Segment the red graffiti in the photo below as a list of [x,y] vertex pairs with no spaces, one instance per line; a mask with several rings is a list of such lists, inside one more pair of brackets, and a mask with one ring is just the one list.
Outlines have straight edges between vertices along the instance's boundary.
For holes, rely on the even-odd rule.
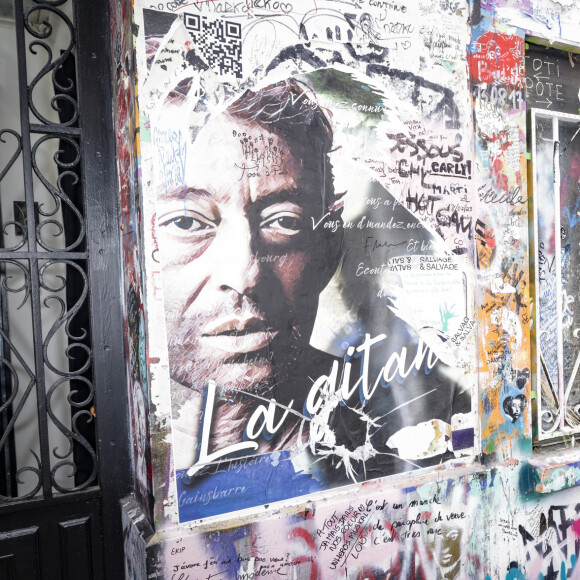
[[311,549],[316,549],[316,543],[311,533],[304,528],[295,528],[288,534],[288,539],[291,540],[295,538],[302,538]]
[[472,46],[473,51],[469,58],[470,74],[473,80],[480,83],[501,83],[516,87],[523,87],[524,81],[524,52],[523,39],[519,36],[486,32]]
[[303,540],[311,551],[311,555],[303,554],[304,555],[295,556],[292,560],[292,565],[295,566],[299,564],[310,564],[310,571],[309,580],[316,580],[319,576],[318,566],[315,560],[317,547],[316,542],[313,536],[306,528],[300,527],[294,527],[288,535],[288,540],[293,540],[299,538]]
[[495,179],[497,186],[501,189],[505,191],[509,191],[509,184],[508,177],[504,171],[504,164],[502,158],[496,158],[493,164],[492,170],[492,174]]
[[574,533],[577,537],[580,537],[580,519],[577,519],[572,526],[572,529]]
[[495,236],[493,230],[485,230],[484,239],[487,246],[491,249],[495,248],[496,244],[495,240]]

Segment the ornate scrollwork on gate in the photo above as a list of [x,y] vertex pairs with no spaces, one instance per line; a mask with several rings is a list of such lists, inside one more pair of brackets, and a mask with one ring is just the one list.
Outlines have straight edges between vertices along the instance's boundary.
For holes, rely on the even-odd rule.
[[[0,405],[0,417],[10,417],[0,437],[0,450],[4,449],[25,406],[32,398],[33,390],[36,384],[35,375],[27,364],[22,356],[12,343],[4,331],[0,329],[0,339],[3,354],[0,358],[4,378],[8,370],[11,389],[8,397]],[[30,498],[36,495],[42,486],[42,467],[40,459],[33,449],[28,449],[29,453],[36,462],[35,466],[27,465],[16,468],[14,475],[15,480],[20,486],[25,484],[21,476],[26,473],[32,473],[36,479],[32,487],[28,486],[26,492],[16,497],[0,494],[0,501],[11,502]],[[22,370],[29,381],[21,394],[19,375],[22,375]],[[16,365],[11,362],[11,358],[16,358]],[[4,287],[6,278],[2,282]],[[19,290],[10,290],[16,292]]]
[[[40,286],[50,294],[43,300],[45,307],[50,307],[51,303],[55,303],[60,309],[58,316],[47,333],[43,346],[44,360],[45,365],[56,374],[65,377],[73,377],[81,375],[89,369],[92,361],[90,348],[84,341],[88,335],[86,329],[80,329],[81,334],[75,335],[71,330],[71,323],[82,309],[87,307],[86,300],[88,293],[88,283],[85,271],[76,263],[69,260],[50,260],[42,265],[39,270],[40,278]],[[67,305],[58,294],[66,288],[67,281],[65,277],[57,273],[53,274],[59,283],[48,281],[50,269],[64,264],[75,270],[80,276],[82,280],[82,288],[75,303]],[[74,359],[78,362],[75,369],[72,373],[60,368],[50,360],[49,347],[54,335],[63,327],[69,343],[65,352],[67,359]],[[81,356],[80,367],[78,361]]]
[[[10,119],[0,118],[0,305],[0,504],[81,491],[98,484],[98,464],[95,449],[95,396],[89,308],[88,254],[82,177],[83,141],[77,93],[76,53],[78,40],[73,17],[73,0],[32,0],[32,5],[25,9],[22,0],[15,0],[15,30],[17,62],[13,64],[21,108]],[[14,435],[27,428],[31,428],[25,439]],[[22,442],[32,434],[37,439],[26,446]]]
[[[79,391],[71,389],[67,396],[71,408],[78,409],[72,416],[70,428],[63,424],[57,417],[52,408],[52,398],[56,390],[73,380],[71,377],[63,377],[52,385],[47,394],[47,408],[49,416],[58,429],[68,439],[68,448],[64,451],[60,451],[58,447],[54,447],[52,451],[53,455],[60,460],[51,469],[52,486],[62,493],[82,490],[94,483],[97,475],[97,460],[95,452],[86,438],[81,435],[77,424],[83,420],[88,423],[92,423],[94,419],[93,414],[85,408],[92,403],[94,398],[94,389],[92,383],[80,375],[74,379],[86,385],[86,395],[80,400],[74,400]],[[89,476],[82,482],[72,487],[65,487],[59,483],[55,475],[60,469],[70,468],[68,477],[74,476],[77,472],[77,466],[72,458],[75,444],[82,446],[92,459],[92,470]]]
[[[39,209],[39,216],[42,218],[36,226],[36,241],[45,251],[54,251],[58,250],[69,251],[76,249],[84,240],[85,232],[85,225],[83,216],[75,204],[66,193],[68,187],[75,187],[80,182],[79,167],[81,156],[79,144],[75,139],[67,136],[45,135],[38,139],[32,148],[32,165],[34,172],[46,189],[51,199],[50,204],[46,201]],[[56,244],[52,245],[45,241],[42,235],[44,228],[51,225],[57,229],[57,233],[50,236],[56,241],[63,240],[64,230],[62,219],[57,219],[62,213],[63,203],[78,223],[78,233],[73,240],[60,249]],[[51,140],[57,140],[59,149],[53,155],[54,162],[59,172],[56,188],[42,172],[37,162],[37,156],[44,152],[40,146],[47,143]],[[68,150],[73,153],[73,159],[69,161],[64,161],[62,148],[66,143]]]
[[[57,74],[71,53],[75,44],[75,29],[67,15],[56,7],[66,4],[66,0],[59,0],[52,2],[39,2],[35,5],[27,9],[24,18],[24,25],[28,33],[33,37],[37,39],[29,43],[29,51],[35,55],[39,54],[38,49],[42,49],[47,57],[47,61],[36,76],[32,80],[28,86],[28,98],[30,109],[40,122],[47,125],[55,124],[41,113],[35,104],[34,99],[35,88],[44,76],[51,73],[54,86],[59,92],[52,97],[50,102],[52,109],[58,112],[62,110],[62,106],[65,102],[72,108],[68,119],[61,121],[60,126],[73,126],[78,120],[78,104],[76,99],[72,94],[76,85],[73,79],[68,78],[66,85],[58,80]],[[57,58],[53,59],[53,52],[50,46],[45,40],[51,37],[54,31],[54,25],[47,19],[43,20],[44,29],[38,30],[31,22],[31,16],[40,11],[46,11],[57,16],[65,25],[70,35],[68,44]]]
[[[4,166],[0,172],[0,185],[5,177],[15,164],[16,160],[20,157],[22,150],[22,139],[19,133],[11,129],[4,129],[0,131],[0,143],[9,146],[13,143],[13,151],[9,159],[5,162]],[[7,236],[9,228],[13,227],[17,236],[22,238],[17,243],[5,248],[6,251],[16,251],[23,247],[27,241],[27,230],[25,224],[15,220],[10,220],[2,223],[2,231],[3,237]],[[11,136],[9,139],[7,136]]]

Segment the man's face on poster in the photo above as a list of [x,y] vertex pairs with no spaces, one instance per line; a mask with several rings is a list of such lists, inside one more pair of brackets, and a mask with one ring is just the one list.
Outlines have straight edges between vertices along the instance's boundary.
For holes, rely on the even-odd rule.
[[324,159],[312,160],[312,152],[303,143],[291,143],[254,121],[239,121],[223,113],[209,122],[200,132],[187,152],[184,188],[160,193],[158,197],[159,242],[163,258],[163,280],[171,376],[180,383],[202,391],[211,378],[220,386],[244,390],[264,390],[279,380],[291,364],[300,365],[299,352],[309,343],[321,290],[328,281],[327,263],[328,237],[323,234],[323,223],[318,230],[313,227],[324,215]]

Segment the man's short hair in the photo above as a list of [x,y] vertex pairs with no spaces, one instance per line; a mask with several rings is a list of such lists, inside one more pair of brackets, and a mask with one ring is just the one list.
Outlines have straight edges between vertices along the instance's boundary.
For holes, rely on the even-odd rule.
[[334,191],[332,168],[329,157],[333,140],[333,131],[328,111],[318,104],[315,93],[306,85],[294,79],[289,79],[268,86],[257,91],[248,90],[227,107],[226,113],[237,120],[254,122],[285,140],[294,156],[300,158],[307,167],[316,172],[322,172],[324,188],[322,203],[323,214],[328,211],[339,212],[339,201]]

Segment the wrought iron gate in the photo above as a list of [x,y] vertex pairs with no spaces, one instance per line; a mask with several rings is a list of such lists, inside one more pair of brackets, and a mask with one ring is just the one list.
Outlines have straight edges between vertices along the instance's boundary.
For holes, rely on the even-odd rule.
[[[8,24],[2,38],[14,35],[15,74],[2,71],[0,83],[4,91],[17,84],[19,109],[11,115],[0,108],[0,578],[121,578],[122,550],[119,498],[128,493],[131,479],[128,453],[125,368],[123,351],[118,218],[111,110],[107,3],[103,0],[14,0],[14,25]],[[103,541],[108,555],[103,559]]]

